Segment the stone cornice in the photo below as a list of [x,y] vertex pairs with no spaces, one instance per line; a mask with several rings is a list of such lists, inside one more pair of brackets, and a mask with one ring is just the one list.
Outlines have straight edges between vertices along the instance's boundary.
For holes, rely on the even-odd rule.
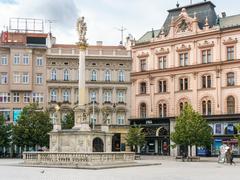
[[[186,66],[180,67],[167,68],[162,70],[153,70],[141,72],[133,72],[130,74],[132,80],[134,83],[134,79],[132,79],[134,77],[141,76],[145,76],[146,78],[150,75],[148,74],[166,73],[170,73],[177,74],[173,72],[180,71],[184,71],[193,69],[202,68],[207,68],[211,67],[224,65],[231,64],[235,64],[240,63],[240,59],[236,59],[232,61],[227,61],[227,60],[219,62],[215,62],[206,64],[199,64]],[[172,74],[168,74],[170,75]]]
[[237,38],[233,39],[230,37],[226,40],[224,40],[223,44],[226,45],[236,44],[238,42]]
[[157,56],[165,55],[169,53],[169,49],[167,48],[168,49],[161,48],[160,50],[156,50],[155,53]]
[[142,52],[142,53],[137,55],[137,57],[141,59],[141,58],[145,58],[149,56],[149,55],[148,51],[147,53]]
[[188,47],[183,44],[182,43],[181,47],[177,47],[176,50],[178,52],[182,52],[191,50],[191,46],[189,45]]
[[199,42],[198,47],[199,49],[210,48],[214,46],[214,42],[212,41],[211,43],[207,41],[203,41],[205,42],[201,44]]

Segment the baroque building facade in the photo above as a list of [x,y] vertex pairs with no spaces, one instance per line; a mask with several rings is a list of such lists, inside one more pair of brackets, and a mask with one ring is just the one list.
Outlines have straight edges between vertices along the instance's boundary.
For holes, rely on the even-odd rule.
[[[238,23],[240,19],[240,15],[218,17],[214,9],[215,5],[209,1],[203,2],[173,9],[168,10],[168,15],[162,28],[158,30],[153,30],[146,33],[140,38],[132,48],[132,52],[133,60],[131,78],[133,83],[132,88],[132,108],[130,121],[132,125],[137,124],[141,125],[146,134],[146,145],[139,149],[142,153],[173,155],[173,156],[180,155],[182,151],[182,147],[171,149],[170,133],[174,131],[175,119],[180,113],[186,103],[192,104],[193,108],[206,118],[212,130],[214,138],[210,151],[212,155],[217,155],[221,144],[227,144],[231,146],[236,154],[240,153],[234,135],[238,133],[236,127],[240,120],[240,98],[239,94],[240,88],[240,82],[238,78],[240,71],[239,51],[240,45],[240,31]],[[197,146],[195,153],[198,155],[208,155],[207,150]]]
[[[98,44],[94,46],[88,46],[86,50],[86,70],[85,74],[86,84],[86,106],[88,110],[90,124],[93,129],[98,129],[102,123],[108,123],[110,132],[114,133],[113,140],[112,150],[115,151],[125,150],[126,148],[125,137],[127,132],[128,120],[130,117],[130,108],[131,110],[130,102],[131,84],[130,80],[131,62],[131,52],[126,50],[123,46],[106,46],[102,45],[102,42],[98,42]],[[54,120],[57,116],[54,108],[56,104],[60,105],[61,118],[64,119],[67,113],[71,110],[75,108],[78,102],[78,58],[79,48],[75,45],[54,44],[47,52],[46,78],[47,82],[47,91],[48,103],[47,108],[49,109],[51,118]],[[107,113],[107,122],[103,122],[103,113]]]

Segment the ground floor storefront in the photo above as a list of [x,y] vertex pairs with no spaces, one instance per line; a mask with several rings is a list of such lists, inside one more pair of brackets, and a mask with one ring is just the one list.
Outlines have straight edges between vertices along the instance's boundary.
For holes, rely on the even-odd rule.
[[138,153],[146,155],[170,155],[170,122],[169,118],[150,118],[146,119],[130,119],[130,125],[132,126],[136,125],[141,127],[141,131],[145,133],[145,144],[141,147],[138,148]]

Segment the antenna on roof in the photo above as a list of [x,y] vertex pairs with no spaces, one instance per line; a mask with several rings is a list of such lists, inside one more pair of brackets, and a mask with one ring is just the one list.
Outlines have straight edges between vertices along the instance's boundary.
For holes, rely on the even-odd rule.
[[119,31],[121,31],[121,38],[120,45],[123,45],[123,34],[125,30],[128,30],[122,26],[124,25],[122,25],[121,28],[115,28]]
[[49,33],[51,33],[52,28],[52,24],[56,22],[56,20],[46,20],[49,26]]

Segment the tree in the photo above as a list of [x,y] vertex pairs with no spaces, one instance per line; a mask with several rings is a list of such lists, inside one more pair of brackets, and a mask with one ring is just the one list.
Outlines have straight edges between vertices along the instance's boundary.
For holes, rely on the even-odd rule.
[[192,157],[192,146],[198,146],[209,147],[211,144],[212,135],[211,128],[208,124],[207,122],[198,112],[194,111],[191,105],[185,105],[185,106],[181,114],[177,117],[176,122],[175,130],[176,131],[171,134],[171,140],[178,145],[182,145],[186,147],[190,146],[190,154]]
[[49,134],[48,134],[52,129],[52,125],[51,120],[49,117],[49,113],[40,109],[39,110],[38,104],[31,104],[27,106],[26,106],[21,113],[18,121],[16,125],[13,126],[13,140],[15,144],[23,148],[26,147],[28,148],[31,147],[35,149],[35,147],[39,147],[49,146]]
[[138,127],[134,126],[136,127],[131,127],[128,132],[126,139],[128,147],[129,146],[135,147],[134,148],[136,153],[137,149],[137,146],[142,146],[145,142],[145,135],[142,131],[141,133],[141,129],[142,128]]
[[74,112],[72,109],[65,117],[62,121],[62,129],[72,129],[72,128],[74,125]]
[[0,147],[9,147],[11,142],[11,134],[12,134],[11,132],[12,128],[11,124],[6,124],[3,115],[0,115]]
[[[240,147],[240,134],[238,134],[234,137],[238,140],[238,147]],[[238,124],[237,127],[237,131],[240,132],[240,124]]]

